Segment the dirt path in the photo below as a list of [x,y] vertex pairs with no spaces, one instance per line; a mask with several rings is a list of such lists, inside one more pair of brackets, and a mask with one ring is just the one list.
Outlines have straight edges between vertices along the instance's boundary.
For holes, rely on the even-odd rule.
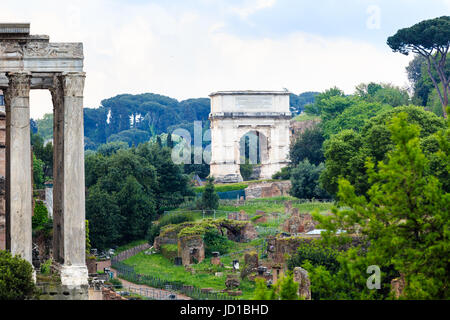
[[168,300],[168,296],[171,294],[175,294],[177,300],[192,300],[192,298],[179,293],[151,287],[146,285],[138,284],[133,283],[119,277],[117,277],[117,271],[111,268],[111,270],[114,274],[114,276],[118,278],[122,283],[125,289],[129,288],[130,292],[139,294],[143,296],[153,297],[159,300],[162,299]]

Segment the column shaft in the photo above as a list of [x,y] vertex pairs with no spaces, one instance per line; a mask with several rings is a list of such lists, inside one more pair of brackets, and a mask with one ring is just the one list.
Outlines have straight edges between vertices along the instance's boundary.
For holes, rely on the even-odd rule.
[[54,111],[54,140],[55,144],[54,153],[54,213],[56,237],[55,242],[58,252],[58,259],[63,265],[61,272],[62,285],[75,286],[86,285],[88,276],[85,261],[85,188],[84,155],[83,103],[84,73],[68,73],[58,77],[53,91]]
[[28,262],[32,263],[32,207],[31,162],[30,125],[29,92],[31,75],[24,72],[18,72],[16,73],[8,73],[9,85],[5,95],[6,105],[6,247],[10,250],[13,255],[19,254]]

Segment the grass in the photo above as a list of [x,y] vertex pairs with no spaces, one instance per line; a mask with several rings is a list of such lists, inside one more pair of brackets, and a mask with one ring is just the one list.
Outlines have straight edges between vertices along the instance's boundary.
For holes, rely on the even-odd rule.
[[[192,266],[195,271],[194,274],[187,272],[183,266],[175,266],[174,263],[160,254],[147,255],[142,252],[122,262],[128,265],[133,266],[136,272],[140,274],[156,276],[163,280],[170,281],[177,281],[199,288],[212,288],[217,291],[226,289],[225,283],[226,275],[231,273],[232,261],[236,259],[240,261],[241,266],[243,265],[245,252],[223,256],[220,258],[225,267],[216,266],[210,264],[210,258],[206,258],[203,262]],[[321,213],[329,213],[334,203],[313,202],[295,203],[296,198],[290,197],[276,197],[272,198],[255,199],[247,201],[242,205],[221,205],[218,210],[231,211],[236,211],[243,210],[250,216],[256,215],[256,211],[259,210],[269,213],[276,212],[280,215],[276,218],[269,218],[266,223],[260,223],[259,226],[264,227],[280,228],[282,224],[288,217],[284,212],[284,201],[293,200],[293,207],[298,208],[300,213],[309,213],[317,209]],[[254,293],[255,284],[245,279],[241,284],[239,288],[244,294],[238,298],[245,299],[251,299]],[[254,247],[263,243],[263,238],[261,237],[247,243],[234,243],[231,251],[235,252]],[[202,212],[191,211],[196,221],[202,219]],[[135,242],[124,247],[132,247],[146,242]],[[224,274],[219,277],[214,276],[216,272],[221,272]],[[188,210],[175,210],[178,211],[190,211]]]
[[[218,291],[226,289],[225,282],[227,274],[231,273],[229,269],[211,265],[208,257],[201,263],[194,266],[195,274],[186,271],[183,266],[176,266],[171,262],[160,254],[147,255],[142,252],[122,262],[128,265],[133,266],[137,274],[156,276],[163,280],[172,281],[180,281],[186,285],[190,285],[199,288],[212,288]],[[240,298],[245,299],[249,299],[253,296],[254,284],[248,281],[241,281],[243,294]],[[223,257],[223,264],[231,266],[232,257]],[[214,272],[223,272],[223,276],[216,277]]]
[[320,120],[320,116],[311,115],[304,112],[303,113],[294,118],[293,120],[301,122],[303,121]]

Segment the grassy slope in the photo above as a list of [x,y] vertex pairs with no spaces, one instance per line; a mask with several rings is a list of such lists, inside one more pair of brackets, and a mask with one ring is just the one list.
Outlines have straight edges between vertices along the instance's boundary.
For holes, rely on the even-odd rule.
[[[160,254],[148,255],[141,253],[124,261],[128,265],[134,266],[137,273],[156,276],[169,281],[180,281],[187,285],[192,285],[199,288],[212,288],[216,290],[220,290],[225,289],[225,284],[226,274],[230,272],[230,269],[210,265],[210,259],[206,258],[202,263],[193,266],[196,271],[193,275],[185,270],[184,266],[176,266],[170,261]],[[247,201],[245,205],[237,206],[220,206],[220,210],[232,211],[243,210],[251,216],[255,214],[256,210],[261,210],[268,213],[275,212],[281,213],[280,219],[269,219],[266,223],[258,225],[265,227],[279,227],[287,217],[284,213],[284,206],[283,201],[288,200],[295,200],[295,198],[287,197],[280,197],[278,198],[256,199],[251,201]],[[292,204],[302,213],[310,212],[317,209],[322,213],[328,212],[333,207],[331,203],[317,203],[310,203]],[[243,291],[242,299],[251,299],[254,291],[254,283],[247,281],[242,281],[239,289]],[[262,238],[259,238],[249,243],[236,243],[233,248],[233,252],[253,247],[262,243]],[[226,266],[231,266],[232,260],[237,259],[243,264],[243,259],[244,253],[234,255],[221,257],[221,262]],[[221,277],[216,277],[214,272],[222,272],[225,274]],[[197,219],[201,219],[201,216],[196,216]]]

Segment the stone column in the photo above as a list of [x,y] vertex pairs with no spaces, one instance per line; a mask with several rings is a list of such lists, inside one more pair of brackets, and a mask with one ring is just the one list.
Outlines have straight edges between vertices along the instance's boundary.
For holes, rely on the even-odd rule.
[[6,73],[9,80],[9,86],[5,93],[6,111],[6,247],[13,255],[17,254],[32,264],[32,201],[31,158],[30,125],[29,93],[30,89],[31,75],[26,72],[17,72],[15,73]]
[[83,93],[85,73],[65,73],[55,78],[55,87],[52,91],[54,106],[54,230],[54,247],[55,259],[62,264],[61,273],[61,281],[63,285],[74,287],[87,285],[88,273],[85,261],[85,187],[84,154],[83,105]]

